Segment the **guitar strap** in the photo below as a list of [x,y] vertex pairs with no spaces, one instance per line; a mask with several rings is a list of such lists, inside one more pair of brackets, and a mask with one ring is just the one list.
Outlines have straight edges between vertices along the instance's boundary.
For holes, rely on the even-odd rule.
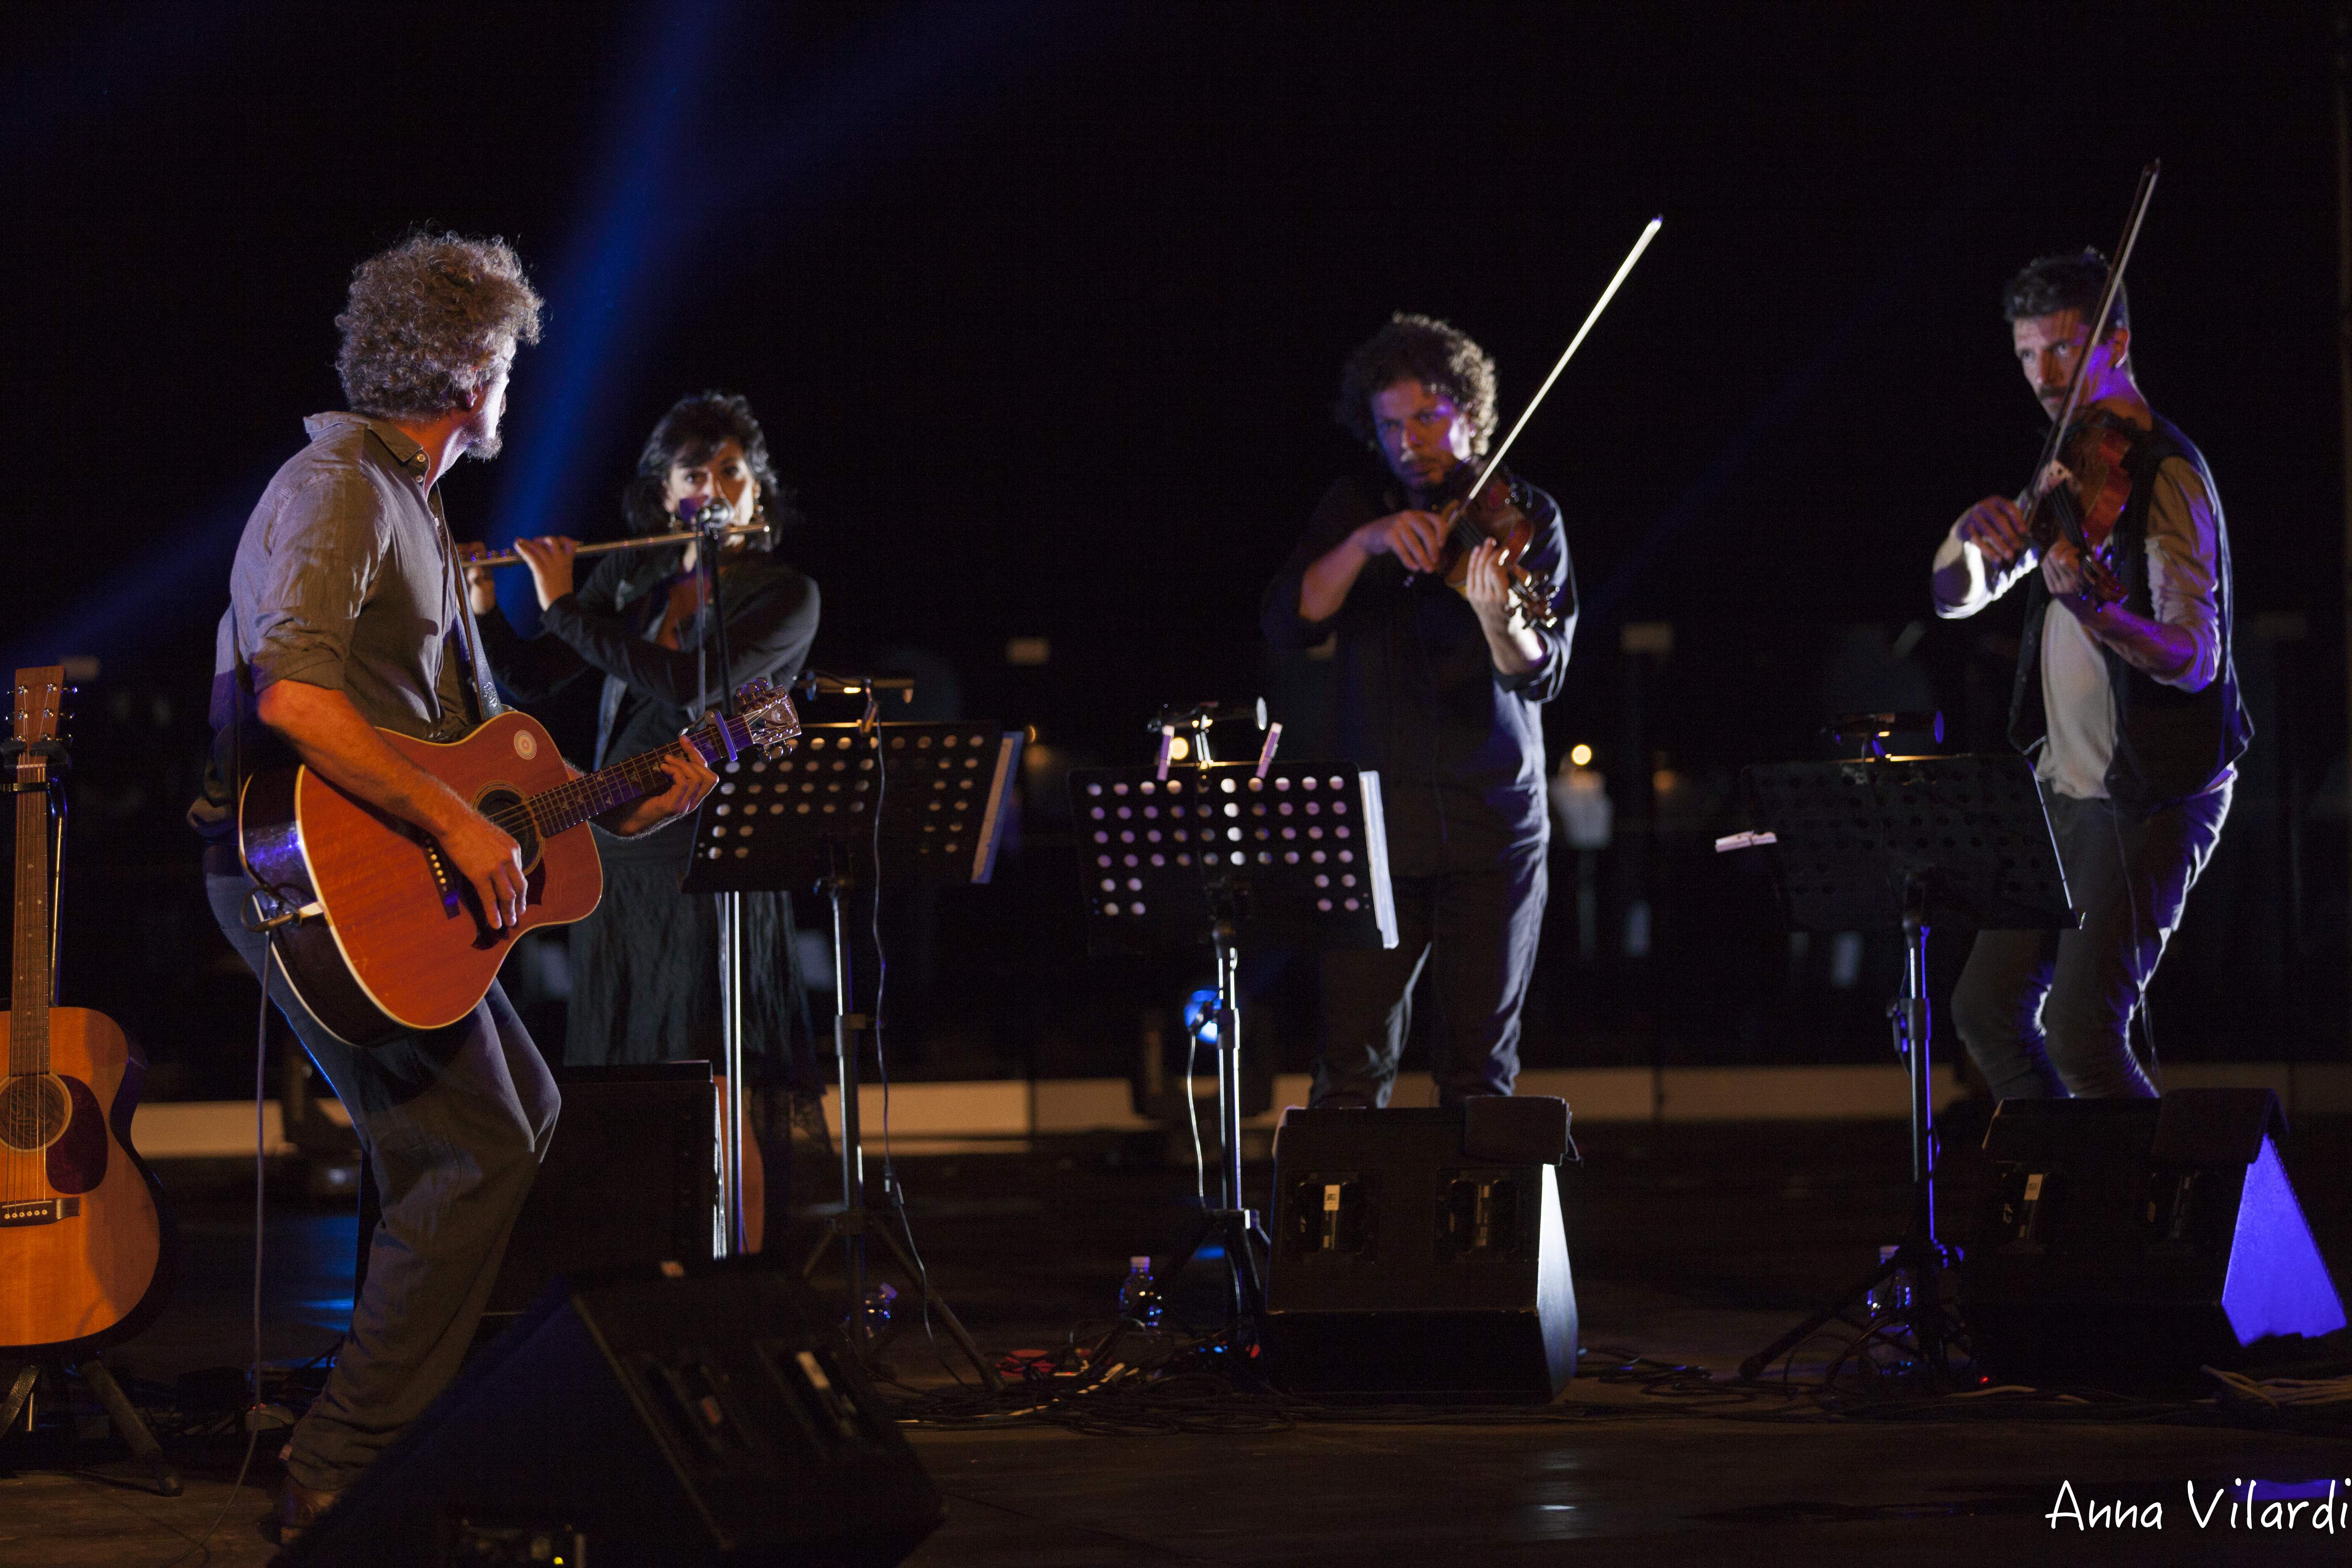
[[457,615],[464,633],[460,647],[468,678],[476,695],[480,721],[485,722],[505,711],[506,706],[499,695],[480,647],[478,623],[467,601],[461,595],[457,603]]
[[457,552],[445,515],[437,505],[433,508],[438,529],[444,564],[445,593],[450,595],[460,633],[457,650],[478,705],[476,723],[485,722],[506,710],[480,647],[478,626],[457,569]]

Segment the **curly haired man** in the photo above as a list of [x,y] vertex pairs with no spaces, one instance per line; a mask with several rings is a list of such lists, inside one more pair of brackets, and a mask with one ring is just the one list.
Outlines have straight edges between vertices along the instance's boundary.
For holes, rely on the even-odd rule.
[[[293,760],[434,837],[476,890],[493,926],[520,918],[525,873],[516,841],[385,742],[379,728],[444,743],[462,737],[495,710],[436,484],[461,457],[495,455],[516,345],[538,341],[540,300],[506,243],[423,233],[359,266],[352,278],[338,367],[351,410],[310,417],[310,444],[279,468],[247,521],[217,637],[213,698],[214,763],[190,820],[215,840],[205,852],[208,898],[224,934],[257,973],[349,1112],[383,1199],[366,1277],[326,1390],[292,1432],[281,1516],[282,1539],[299,1535],[450,1381],[467,1350],[556,1119],[559,1095],[541,1057],[498,985],[459,1023],[363,1050],[340,1040],[304,1008],[242,916],[251,888],[229,836],[238,778]],[[698,761],[677,760],[666,792],[611,814],[604,826],[624,835],[646,832],[690,810],[717,780]]]
[[1470,550],[1459,594],[1446,586],[1444,565],[1453,526],[1439,510],[1470,483],[1496,428],[1494,362],[1458,329],[1422,315],[1398,314],[1345,363],[1336,416],[1380,461],[1332,485],[1262,604],[1264,631],[1276,647],[1303,648],[1335,638],[1336,734],[1347,762],[1380,773],[1401,943],[1392,951],[1331,951],[1323,956],[1323,1040],[1311,1098],[1317,1106],[1379,1108],[1387,1104],[1409,1026],[1412,993],[1424,966],[1431,971],[1441,1101],[1510,1093],[1517,1076],[1520,1020],[1546,899],[1547,821],[1541,706],[1562,689],[1577,607],[1572,572],[1558,506],[1543,492],[1520,484],[1514,496],[1533,531],[1516,564],[1547,587],[1557,622],[1532,624],[1509,590],[1505,548],[1490,538]]

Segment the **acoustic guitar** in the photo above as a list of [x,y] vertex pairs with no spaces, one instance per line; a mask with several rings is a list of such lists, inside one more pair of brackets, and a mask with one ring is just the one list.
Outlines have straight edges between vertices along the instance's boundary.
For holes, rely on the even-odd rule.
[[757,679],[738,689],[739,715],[714,715],[671,745],[574,778],[544,728],[520,711],[499,714],[456,743],[443,745],[383,731],[393,748],[442,781],[518,841],[526,872],[526,904],[520,921],[500,929],[489,925],[474,889],[427,833],[359,799],[304,765],[256,774],[239,794],[238,842],[245,868],[260,889],[277,968],[311,1014],[339,1039],[362,1048],[455,1023],[478,1005],[519,935],[538,927],[574,922],[593,912],[603,892],[600,862],[585,824],[593,816],[668,787],[661,761],[688,746],[713,767],[751,748],[776,756],[794,744],[800,726],[788,693]]
[[96,1011],[54,1005],[48,791],[56,781],[65,679],[61,666],[16,671],[12,735],[20,745],[8,770],[16,808],[15,914],[8,1069],[0,1085],[0,1353],[47,1356],[82,1351],[136,1331],[160,1309],[169,1287],[160,1184],[131,1144],[131,1127],[146,1065],[115,1024]]

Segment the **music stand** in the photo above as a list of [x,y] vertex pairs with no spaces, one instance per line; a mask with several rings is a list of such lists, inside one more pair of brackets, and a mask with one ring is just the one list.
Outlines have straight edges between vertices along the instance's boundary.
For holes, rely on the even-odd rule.
[[1909,1229],[1870,1276],[1741,1364],[1740,1377],[1752,1382],[1773,1363],[1897,1277],[1907,1277],[1911,1290],[1870,1320],[1872,1331],[1907,1330],[1918,1362],[1939,1382],[1950,1374],[1940,1282],[1950,1262],[1935,1229],[1931,1031],[1927,996],[1927,940],[1930,928],[2060,930],[2077,926],[2038,786],[2026,759],[2017,754],[1886,757],[1879,748],[1865,759],[1749,767],[1741,778],[1755,831],[1718,840],[1717,850],[1765,847],[1781,913],[1790,930],[1834,932],[1900,927],[1906,943],[1904,990],[1888,1009],[1895,1046],[1908,1066],[1913,1203]]
[[739,759],[724,765],[717,797],[700,816],[685,891],[732,892],[816,887],[830,900],[835,954],[835,1036],[841,1110],[843,1205],[803,1268],[811,1275],[835,1239],[842,1242],[848,1276],[847,1331],[862,1362],[879,1347],[866,1322],[867,1237],[877,1235],[991,1389],[1002,1387],[1000,1376],[896,1235],[875,1220],[866,1202],[859,1096],[861,1040],[877,1020],[854,1010],[845,896],[883,878],[895,886],[972,884],[989,881],[1003,832],[1023,736],[982,722],[879,722],[868,683],[867,716],[858,722],[803,724],[793,753],[772,761]]
[[1242,1183],[1241,1020],[1237,980],[1240,945],[1395,947],[1398,938],[1378,773],[1309,763],[1216,763],[1208,758],[1205,721],[1201,721],[1191,765],[1072,770],[1070,782],[1087,905],[1089,954],[1143,952],[1206,944],[1214,950],[1222,1207],[1209,1212],[1188,1249],[1154,1271],[1154,1285],[1171,1280],[1213,1237],[1222,1241],[1232,1283],[1231,1322],[1255,1332],[1264,1312],[1264,1286],[1255,1247],[1270,1244],[1257,1215],[1245,1205]]

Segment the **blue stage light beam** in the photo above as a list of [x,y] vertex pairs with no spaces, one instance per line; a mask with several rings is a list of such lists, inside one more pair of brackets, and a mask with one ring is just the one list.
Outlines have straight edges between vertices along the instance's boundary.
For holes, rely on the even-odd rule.
[[[652,291],[660,258],[681,248],[738,199],[784,186],[803,205],[847,169],[848,151],[938,101],[954,79],[1007,87],[1014,64],[1034,68],[1124,13],[1051,5],[938,5],[911,11],[844,57],[814,63],[790,94],[793,109],[749,139],[755,151],[724,184],[698,172],[694,90],[705,79],[735,8],[723,0],[673,0],[621,56],[625,106],[598,164],[594,200],[548,286],[548,344],[543,357],[523,363],[507,469],[486,537],[501,544],[526,533],[582,532],[583,452],[608,435],[599,415],[610,406],[634,349],[648,340],[664,311]],[[163,552],[98,589],[16,642],[16,664],[43,662],[63,652],[120,655],[197,617],[216,618],[236,542],[267,476],[230,490],[168,531]],[[538,619],[527,574],[504,574],[499,593],[509,617],[528,632]]]
[[[539,363],[525,362],[516,397],[512,468],[505,476],[488,536],[496,542],[551,532],[580,534],[583,473],[579,458],[583,442],[601,431],[598,415],[614,393],[622,335],[635,326],[658,257],[684,226],[696,201],[681,178],[681,152],[696,105],[692,89],[706,76],[729,6],[721,0],[675,0],[653,15],[642,45],[621,50],[622,109],[598,164],[588,208],[547,289],[547,348]],[[511,574],[500,586],[502,602],[520,625],[536,622],[528,574]]]
[[[745,130],[746,113],[730,113],[723,148],[704,135],[713,121],[698,116],[688,89],[709,75],[711,56],[733,13],[716,0],[678,0],[656,27],[658,47],[625,55],[634,90],[600,176],[603,192],[549,289],[548,363],[527,370],[517,400],[515,465],[506,477],[487,537],[502,543],[520,535],[586,531],[583,454],[612,439],[609,415],[636,350],[659,336],[670,302],[653,289],[662,257],[688,255],[719,218],[745,200],[805,205],[848,169],[850,152],[940,104],[942,90],[959,79],[1004,85],[1014,63],[1032,65],[1087,33],[1076,7],[943,3],[910,10],[848,52],[814,63],[775,95],[790,106],[764,130]],[[501,605],[520,629],[534,628],[538,613],[528,577],[516,573],[500,584]]]
[[184,626],[197,614],[215,620],[226,606],[228,574],[243,528],[266,481],[266,478],[225,493],[219,500],[161,532],[155,551],[79,600],[62,613],[17,639],[0,663],[6,669],[47,663],[65,656],[97,655],[102,659],[133,653],[151,638]]

